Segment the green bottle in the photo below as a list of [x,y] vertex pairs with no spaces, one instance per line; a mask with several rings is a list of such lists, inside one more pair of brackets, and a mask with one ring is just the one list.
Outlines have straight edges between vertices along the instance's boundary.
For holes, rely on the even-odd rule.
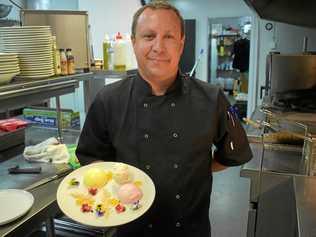
[[109,50],[111,46],[110,43],[110,39],[108,35],[105,35],[105,37],[103,43],[103,69],[105,70],[109,70]]

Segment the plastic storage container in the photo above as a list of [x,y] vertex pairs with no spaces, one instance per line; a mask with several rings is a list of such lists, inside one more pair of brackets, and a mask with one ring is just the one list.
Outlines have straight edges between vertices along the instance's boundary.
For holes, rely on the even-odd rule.
[[119,31],[118,33],[116,36],[116,37],[113,48],[114,48],[114,71],[126,71],[126,51],[127,51],[126,47],[126,43],[123,39],[123,38]]

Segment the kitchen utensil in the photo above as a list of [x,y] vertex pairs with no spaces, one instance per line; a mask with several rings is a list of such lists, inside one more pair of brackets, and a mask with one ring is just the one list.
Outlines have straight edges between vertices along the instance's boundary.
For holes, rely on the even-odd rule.
[[36,174],[41,173],[41,167],[30,167],[20,168],[17,164],[17,166],[9,168],[8,171],[11,174]]
[[30,190],[32,190],[41,186],[48,183],[58,179],[62,177],[63,177],[71,172],[71,169],[67,167],[67,168],[64,169],[60,171],[55,175],[42,179],[32,184],[23,190],[29,191]]
[[3,18],[8,16],[12,9],[12,5],[0,4],[0,18]]

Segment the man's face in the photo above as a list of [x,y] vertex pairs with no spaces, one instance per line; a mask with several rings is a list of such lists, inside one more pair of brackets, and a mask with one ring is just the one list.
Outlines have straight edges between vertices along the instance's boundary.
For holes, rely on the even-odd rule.
[[183,50],[184,42],[184,37],[181,37],[181,30],[180,21],[176,14],[171,10],[161,9],[153,10],[147,7],[143,12],[138,19],[135,36],[133,43],[134,50],[137,60],[140,73],[148,79],[154,79],[165,80],[169,79],[177,74],[179,61]]

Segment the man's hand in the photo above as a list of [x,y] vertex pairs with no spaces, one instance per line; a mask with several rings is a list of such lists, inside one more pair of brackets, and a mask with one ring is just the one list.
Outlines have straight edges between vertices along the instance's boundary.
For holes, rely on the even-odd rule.
[[218,172],[228,168],[228,167],[221,164],[217,162],[217,161],[213,159],[212,162],[212,172]]
[[221,164],[214,159],[214,157],[218,154],[214,153],[213,152],[213,156],[214,156],[212,160],[211,168],[212,172],[218,172],[228,168],[228,167]]

